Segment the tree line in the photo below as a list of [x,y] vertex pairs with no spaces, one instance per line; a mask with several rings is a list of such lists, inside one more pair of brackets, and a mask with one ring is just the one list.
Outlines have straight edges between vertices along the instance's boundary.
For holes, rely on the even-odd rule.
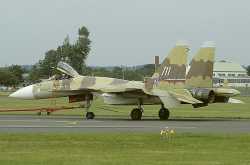
[[145,65],[132,67],[120,66],[113,67],[110,69],[111,68],[99,67],[86,67],[87,75],[104,77],[108,77],[122,79],[128,80],[143,81],[145,77],[149,77],[153,75],[154,69],[155,68],[154,64],[147,64]]

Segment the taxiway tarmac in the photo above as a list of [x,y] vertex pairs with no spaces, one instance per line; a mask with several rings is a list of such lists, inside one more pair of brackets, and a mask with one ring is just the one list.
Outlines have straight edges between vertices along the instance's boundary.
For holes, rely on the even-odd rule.
[[94,120],[85,120],[77,116],[39,116],[41,117],[30,115],[0,115],[0,132],[83,132],[81,133],[88,132],[159,132],[163,128],[167,127],[172,128],[179,132],[211,133],[250,133],[250,120],[244,119],[245,120],[233,119],[211,119],[213,118],[203,119],[185,118],[171,119],[167,121],[161,121],[156,119],[150,118],[145,119],[141,121],[132,121],[126,118],[108,118],[99,117]]

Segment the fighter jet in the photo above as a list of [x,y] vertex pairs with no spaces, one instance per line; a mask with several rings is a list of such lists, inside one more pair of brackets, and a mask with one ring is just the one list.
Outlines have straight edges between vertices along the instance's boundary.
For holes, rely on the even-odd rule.
[[[203,103],[203,102],[193,97],[190,91],[184,88],[185,82],[185,75],[187,59],[188,45],[179,42],[171,51],[168,56],[161,65],[159,69],[159,73],[149,78],[145,78],[145,82],[134,81],[130,81],[119,79],[104,77],[83,76],[78,74],[72,67],[65,63],[61,62],[58,64],[57,69],[64,73],[63,77],[54,76],[48,80],[22,88],[10,95],[10,97],[25,99],[43,99],[61,97],[69,97],[69,102],[86,102],[86,111],[87,109],[86,118],[91,120],[95,116],[93,112],[88,112],[94,95],[97,94],[101,95],[104,99],[105,103],[116,105],[137,105],[137,108],[135,108],[131,111],[130,115],[133,120],[141,120],[143,109],[143,105],[154,104],[162,105],[159,111],[159,119],[166,120],[169,116],[169,108],[176,107],[182,103],[195,105]],[[165,76],[171,78],[174,83],[174,85],[164,81]],[[184,74],[180,71],[184,70]]]

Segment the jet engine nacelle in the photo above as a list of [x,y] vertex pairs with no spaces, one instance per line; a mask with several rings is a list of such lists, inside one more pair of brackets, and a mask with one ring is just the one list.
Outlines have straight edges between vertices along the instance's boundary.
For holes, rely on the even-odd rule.
[[214,91],[210,89],[199,88],[195,88],[191,90],[191,93],[193,97],[206,103],[214,103],[215,101],[215,95]]
[[153,96],[147,96],[143,97],[139,95],[131,94],[120,94],[108,93],[104,93],[103,95],[102,93],[103,100],[104,98],[104,103],[112,105],[138,105],[140,101],[141,103],[142,101],[143,105],[148,105],[161,104],[161,100],[157,97]]
[[104,103],[111,105],[133,105],[138,104],[138,99],[136,98],[131,98],[125,97],[121,95],[108,93],[104,93],[103,95],[102,93],[103,100],[104,98]]

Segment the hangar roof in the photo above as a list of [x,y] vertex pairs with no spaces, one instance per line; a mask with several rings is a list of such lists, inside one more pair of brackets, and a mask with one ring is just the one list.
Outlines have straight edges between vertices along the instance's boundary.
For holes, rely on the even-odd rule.
[[214,65],[214,72],[246,72],[246,71],[240,64],[236,63],[223,61],[218,61],[220,62],[215,62]]

